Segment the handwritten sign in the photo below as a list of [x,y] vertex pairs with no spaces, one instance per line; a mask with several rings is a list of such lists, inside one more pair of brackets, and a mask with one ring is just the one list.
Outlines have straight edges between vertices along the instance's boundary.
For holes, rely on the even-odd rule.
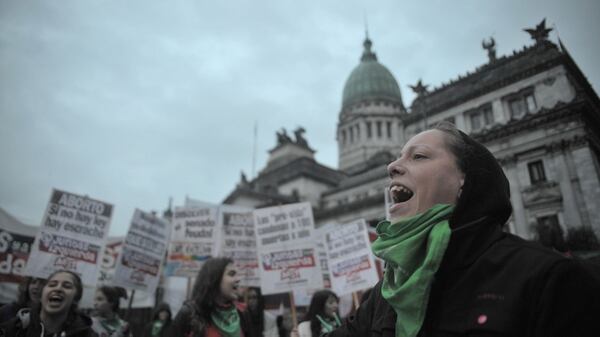
[[240,282],[241,286],[256,287],[260,286],[260,277],[259,273],[253,213],[251,209],[227,205],[221,205],[219,208],[219,219],[218,223],[221,230],[220,243],[220,252],[218,255],[231,258],[236,266],[238,272],[240,276]]
[[261,287],[263,294],[268,294],[286,292],[301,288],[323,288],[323,279],[314,237],[314,222],[310,203],[299,203],[280,206],[258,209],[254,211],[259,265],[261,278]]
[[160,278],[160,272],[163,260],[165,255],[170,234],[170,224],[165,220],[158,217],[153,214],[136,209],[134,213],[128,233],[125,238],[121,254],[117,262],[115,273],[113,279],[113,283],[129,289],[135,289],[150,292],[155,291]]
[[336,226],[329,229],[325,232],[325,245],[327,252],[328,260],[328,264],[332,289],[340,296],[371,287],[377,283],[379,279],[370,247],[370,243],[367,228],[365,221],[361,219],[350,223]]
[[218,211],[217,207],[200,208],[194,207],[176,207],[173,215],[171,241],[169,245],[165,273],[166,276],[174,276],[195,277],[206,259],[216,254],[217,250],[217,231],[216,227]]

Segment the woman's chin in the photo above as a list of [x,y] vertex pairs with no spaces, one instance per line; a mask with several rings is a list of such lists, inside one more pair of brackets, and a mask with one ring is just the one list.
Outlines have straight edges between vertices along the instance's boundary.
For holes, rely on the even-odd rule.
[[406,204],[395,204],[390,207],[389,212],[389,220],[392,224],[393,223],[403,220],[403,219],[411,216],[414,215],[414,211]]

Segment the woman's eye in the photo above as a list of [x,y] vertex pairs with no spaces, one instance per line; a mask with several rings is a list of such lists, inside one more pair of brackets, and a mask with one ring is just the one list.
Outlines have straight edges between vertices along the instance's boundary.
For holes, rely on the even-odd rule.
[[427,158],[426,156],[422,154],[417,153],[413,155],[413,159],[417,160],[419,159],[423,159]]

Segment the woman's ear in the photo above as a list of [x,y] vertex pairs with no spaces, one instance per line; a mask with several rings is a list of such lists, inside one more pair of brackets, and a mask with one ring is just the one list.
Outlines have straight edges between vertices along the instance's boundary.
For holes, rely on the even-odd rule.
[[463,177],[460,179],[459,188],[457,195],[457,199],[459,199],[462,193],[463,188],[464,184],[464,174]]

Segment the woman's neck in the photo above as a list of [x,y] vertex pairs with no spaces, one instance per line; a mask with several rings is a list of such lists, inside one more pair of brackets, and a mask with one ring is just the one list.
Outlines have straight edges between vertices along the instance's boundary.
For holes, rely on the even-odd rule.
[[40,319],[44,326],[44,328],[47,332],[54,333],[58,332],[63,324],[66,320],[69,312],[62,313],[58,313],[54,315],[49,315],[43,311],[40,314]]
[[107,320],[111,320],[117,317],[117,314],[118,313],[110,311],[112,312],[107,312],[99,315],[102,319]]
[[225,300],[221,298],[215,298],[215,303],[217,307],[226,309],[230,308],[233,304],[233,301],[227,300]]

